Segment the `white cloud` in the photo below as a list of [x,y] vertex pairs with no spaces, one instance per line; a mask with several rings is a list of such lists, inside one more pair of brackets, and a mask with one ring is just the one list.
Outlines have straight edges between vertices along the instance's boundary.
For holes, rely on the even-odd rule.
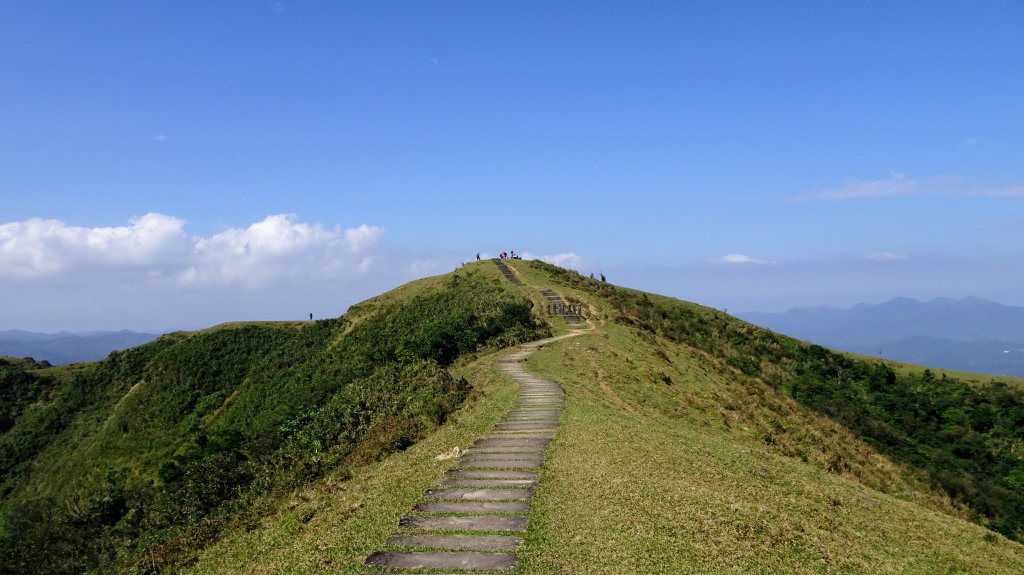
[[902,174],[895,173],[887,179],[864,181],[853,181],[786,198],[786,202],[793,203],[820,201],[850,201],[914,195],[939,195],[959,197],[974,197],[1000,199],[1024,197],[1024,184],[1016,183],[997,184],[956,177],[940,177],[921,180],[908,177]]
[[577,270],[583,266],[584,262],[583,258],[572,252],[568,252],[549,255],[542,255],[538,256],[529,252],[525,252],[520,256],[527,260],[540,260],[550,264],[569,269]]
[[128,226],[91,228],[70,226],[61,221],[35,218],[25,221],[0,224],[0,275],[28,278],[47,276],[85,269],[139,267],[173,264],[186,256],[191,242],[183,232],[183,220],[156,213],[150,213],[138,218],[131,219]]
[[1007,185],[983,186],[978,185],[974,186],[964,187],[960,195],[971,197],[981,197],[998,199],[1001,198],[1017,198],[1024,197],[1024,184],[1005,184]]
[[199,235],[188,233],[185,221],[173,216],[151,213],[119,226],[79,227],[49,218],[0,223],[0,329],[17,328],[53,331],[72,329],[196,329],[226,321],[292,319],[340,316],[350,305],[414,279],[456,269],[466,254],[397,249],[383,244],[384,229],[368,224],[346,227],[303,221],[291,214],[272,215],[250,224]]
[[865,259],[877,261],[905,261],[910,259],[909,256],[890,252],[876,252],[864,256]]
[[866,181],[854,181],[787,198],[792,202],[823,201],[838,201],[888,197],[914,194],[921,191],[921,186],[918,182],[903,175],[895,173],[889,179]]
[[364,224],[358,227],[346,229],[344,233],[347,247],[350,251],[355,252],[363,251],[378,242],[383,233],[383,229],[377,227]]
[[742,265],[746,264],[761,265],[769,265],[774,264],[774,262],[767,260],[756,259],[743,254],[734,253],[732,254],[728,254],[714,261],[714,263],[734,265]]
[[0,224],[0,274],[26,279],[54,277],[69,279],[80,273],[92,274],[138,272],[138,280],[172,279],[178,285],[237,285],[253,287],[318,278],[340,279],[366,273],[373,266],[373,250],[383,234],[382,228],[366,225],[345,229],[300,222],[291,214],[272,215],[245,228],[230,228],[207,238],[187,236],[183,220],[156,212],[131,220],[127,226],[93,228],[70,226],[61,221],[38,219]]
[[283,282],[314,278],[342,278],[347,275],[367,273],[372,264],[372,258],[366,253],[379,239],[384,231],[380,228],[366,225],[348,229],[326,228],[318,224],[300,223],[291,213],[270,216],[243,229],[235,228],[224,231],[205,239],[196,239],[194,264],[180,276],[181,282],[188,285],[210,283],[235,283],[251,287]]

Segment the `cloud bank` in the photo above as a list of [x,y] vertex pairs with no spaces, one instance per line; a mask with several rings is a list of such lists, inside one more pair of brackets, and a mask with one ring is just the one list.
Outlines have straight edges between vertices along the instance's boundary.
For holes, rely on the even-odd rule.
[[535,256],[527,252],[523,255],[524,259],[537,259],[553,265],[569,269],[578,270],[584,265],[584,261],[582,257],[572,252],[568,252],[549,255],[545,255]]
[[47,331],[71,329],[123,329],[156,330],[206,327],[223,321],[282,319],[298,319],[312,313],[317,317],[338,317],[349,305],[413,279],[454,269],[462,260],[455,254],[389,249],[383,245],[384,229],[370,224],[346,227],[304,222],[292,214],[275,214],[243,227],[231,227],[202,237],[188,233],[185,220],[165,214],[149,213],[117,226],[84,227],[42,218],[0,223],[0,329],[19,328]]
[[53,278],[71,279],[80,274],[133,274],[146,281],[169,281],[181,286],[224,285],[259,287],[281,282],[314,279],[338,279],[367,272],[372,264],[375,250],[383,233],[382,228],[366,225],[344,229],[300,222],[294,214],[272,215],[245,228],[230,228],[208,237],[194,237],[185,233],[185,220],[158,213],[150,213],[133,219],[126,226],[106,227],[76,227],[53,219],[38,219],[0,224],[0,276],[25,281]]
[[747,264],[762,265],[771,265],[776,263],[772,261],[753,258],[744,254],[732,253],[733,254],[728,254],[714,261],[713,263],[731,265],[743,265]]

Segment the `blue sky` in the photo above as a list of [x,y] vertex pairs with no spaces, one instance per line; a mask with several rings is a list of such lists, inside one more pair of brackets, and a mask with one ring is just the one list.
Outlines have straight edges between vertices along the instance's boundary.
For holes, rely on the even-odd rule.
[[513,249],[587,271],[604,271],[612,281],[739,312],[914,297],[978,295],[1024,306],[1024,73],[1024,3],[1016,1],[940,2],[23,2],[7,0],[0,13],[0,329],[194,328],[226,320],[337,316],[350,304],[410,279],[452,269],[475,254]]

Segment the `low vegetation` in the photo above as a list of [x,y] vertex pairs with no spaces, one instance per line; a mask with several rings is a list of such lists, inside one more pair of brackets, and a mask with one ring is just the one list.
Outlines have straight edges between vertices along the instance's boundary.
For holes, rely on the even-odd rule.
[[547,333],[531,314],[531,304],[510,287],[477,270],[427,282],[434,288],[381,297],[355,307],[351,316],[299,325],[244,324],[196,333],[175,333],[57,378],[37,373],[28,365],[0,365],[4,393],[16,399],[6,408],[8,425],[0,437],[0,483],[3,495],[0,523],[0,573],[169,572],[193,562],[197,552],[231,529],[253,524],[273,509],[276,500],[330,473],[342,478],[396,450],[406,449],[445,421],[472,391],[469,383],[449,370],[457,360],[486,350],[540,337]]
[[[569,396],[563,424],[546,464],[545,478],[535,501],[520,572],[534,574],[575,573],[1017,573],[1024,562],[1024,546],[999,534],[1006,527],[964,499],[955,497],[936,479],[930,452],[927,464],[900,458],[858,428],[794,393],[801,382],[822,381],[841,390],[867,384],[872,373],[886,373],[881,362],[856,360],[761,330],[705,307],[612,286],[537,262],[513,264],[527,283],[557,287],[567,299],[586,303],[600,330],[547,346],[528,361],[529,369],[563,382]],[[981,379],[973,382],[931,387],[933,396],[978,391],[991,386],[1022,398],[1015,381],[1004,386]],[[899,370],[889,392],[923,385],[924,370]],[[832,405],[854,410],[875,399],[859,394],[833,397]],[[922,409],[934,409],[922,396],[913,398]],[[991,469],[996,485],[1006,485],[997,468]],[[922,449],[927,432],[912,440]],[[959,401],[955,394],[940,401]],[[943,438],[927,439],[945,446]]]
[[1024,561],[1023,535],[1024,385],[913,367],[837,353],[762,330],[713,309],[617,287],[539,262],[508,262],[527,286],[513,288],[488,261],[405,286],[352,308],[339,320],[299,324],[237,324],[193,334],[175,334],[97,364],[53,368],[14,362],[0,365],[0,377],[9,378],[10,426],[0,437],[3,500],[0,548],[2,572],[240,573],[361,573],[365,555],[382,547],[400,517],[453,461],[434,457],[469,443],[496,422],[515,399],[514,387],[495,367],[497,349],[550,333],[531,315],[546,303],[532,287],[554,287],[567,301],[587,308],[594,331],[545,346],[526,363],[528,369],[561,381],[567,392],[566,410],[531,511],[519,572],[526,574],[595,573],[976,573],[1016,575]]
[[[1024,540],[1024,395],[1016,387],[997,380],[980,386],[929,371],[899,373],[881,361],[865,361],[764,330],[708,308],[630,290],[613,287],[543,263],[533,263],[566,284],[608,302],[616,322],[672,343],[700,351],[734,370],[736,380],[751,385],[762,383],[842,424],[881,453],[914,470],[956,503],[971,510],[971,518],[1012,539]],[[772,445],[794,431],[777,422],[765,432],[764,441]],[[838,452],[826,465],[833,470],[846,469],[849,465]],[[807,460],[806,447],[791,447],[793,453]]]

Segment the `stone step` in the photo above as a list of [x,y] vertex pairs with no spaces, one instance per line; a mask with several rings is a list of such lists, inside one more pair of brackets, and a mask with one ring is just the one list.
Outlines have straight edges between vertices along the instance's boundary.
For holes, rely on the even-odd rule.
[[490,471],[475,471],[451,470],[446,473],[448,477],[471,479],[539,479],[540,474],[536,472],[496,470]]
[[501,502],[479,501],[467,501],[465,502],[423,502],[414,506],[414,511],[425,513],[525,513],[530,509],[527,502]]
[[538,395],[522,396],[521,395],[520,399],[525,400],[542,400],[563,401],[565,396],[558,394],[536,394]]
[[402,517],[398,526],[404,529],[438,531],[507,531],[518,532],[525,531],[528,517],[520,515],[480,515],[458,516],[423,516],[418,515]]
[[558,393],[542,393],[538,392],[537,394],[528,396],[521,396],[517,399],[517,403],[521,403],[525,401],[544,401],[563,402],[565,399],[565,395]]
[[366,565],[376,567],[414,569],[449,569],[472,570],[510,570],[515,568],[517,564],[517,558],[514,554],[506,553],[460,552],[377,552],[367,558]]
[[500,460],[526,460],[543,459],[543,454],[535,453],[513,454],[503,454],[481,453],[479,454],[468,454],[462,457],[460,461]]
[[546,450],[546,446],[524,446],[500,447],[487,447],[471,448],[465,453],[469,454],[492,453],[515,454],[521,454],[528,453],[535,454],[539,453],[543,454]]
[[488,437],[497,438],[527,438],[550,439],[556,438],[557,430],[552,427],[547,430],[496,430]]
[[425,491],[424,498],[433,499],[456,500],[491,500],[495,501],[510,500],[526,500],[532,497],[532,490],[528,489],[479,489],[457,488],[432,488]]
[[473,443],[473,447],[489,447],[538,446],[545,447],[550,443],[550,439],[513,439],[502,438],[498,439],[480,439]]
[[465,468],[498,469],[534,469],[542,466],[542,460],[538,462],[527,460],[485,460],[483,461],[468,461],[460,463],[460,467]]
[[496,424],[495,428],[491,435],[528,434],[536,434],[553,433],[557,430],[558,424],[556,420],[533,420],[525,422],[520,421],[514,422],[504,422]]
[[387,545],[393,547],[433,548],[438,549],[487,551],[497,551],[510,550],[520,546],[523,542],[522,538],[502,535],[394,535],[388,539]]
[[536,479],[467,479],[449,478],[438,481],[438,485],[446,487],[464,487],[487,488],[496,488],[529,487],[535,486],[538,482]]
[[480,464],[503,463],[503,467],[538,467],[542,465],[544,458],[543,454],[480,454],[475,457],[468,457],[461,459],[460,464],[464,467],[472,467]]
[[557,429],[549,426],[544,428],[526,429],[497,429],[482,438],[486,439],[510,438],[529,439],[553,439],[557,433]]

